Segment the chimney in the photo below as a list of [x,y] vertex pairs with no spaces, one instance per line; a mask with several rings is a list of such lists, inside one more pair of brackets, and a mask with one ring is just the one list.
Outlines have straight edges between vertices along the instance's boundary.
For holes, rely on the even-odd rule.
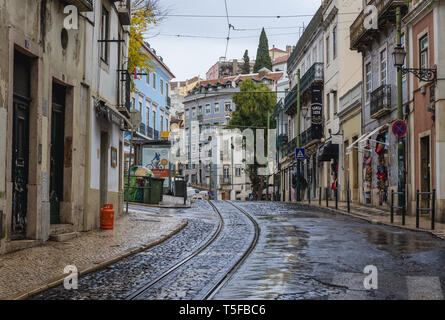
[[233,59],[233,75],[239,74],[238,73],[238,63],[237,59]]
[[286,52],[290,55],[292,51],[292,46],[290,45],[286,45]]

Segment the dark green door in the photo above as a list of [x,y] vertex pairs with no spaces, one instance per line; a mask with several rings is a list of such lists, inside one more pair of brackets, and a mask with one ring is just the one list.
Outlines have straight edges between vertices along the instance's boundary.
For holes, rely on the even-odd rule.
[[50,162],[51,166],[50,171],[50,224],[60,224],[60,202],[63,201],[63,182],[64,160],[64,149],[65,117],[65,99],[66,91],[64,87],[55,83],[54,82],[53,87],[51,129],[51,149]]
[[13,124],[12,147],[12,183],[13,187],[12,194],[12,229],[11,240],[26,239],[27,211],[27,198],[28,194],[27,189],[28,185],[29,159],[29,109],[31,100],[30,95],[30,62],[28,57],[16,51],[14,55],[14,68],[13,111]]

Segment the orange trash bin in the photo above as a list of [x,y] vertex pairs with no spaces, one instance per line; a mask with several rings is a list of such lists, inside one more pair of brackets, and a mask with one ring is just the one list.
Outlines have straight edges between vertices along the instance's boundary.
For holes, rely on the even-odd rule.
[[103,229],[113,229],[114,227],[114,215],[113,204],[104,204],[104,206],[101,210],[100,223],[100,228]]

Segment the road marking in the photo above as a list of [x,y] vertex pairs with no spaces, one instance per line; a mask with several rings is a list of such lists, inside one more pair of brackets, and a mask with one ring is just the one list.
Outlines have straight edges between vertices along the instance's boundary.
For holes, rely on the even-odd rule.
[[435,276],[431,277],[411,276],[407,276],[406,279],[408,291],[408,300],[444,300],[439,277]]

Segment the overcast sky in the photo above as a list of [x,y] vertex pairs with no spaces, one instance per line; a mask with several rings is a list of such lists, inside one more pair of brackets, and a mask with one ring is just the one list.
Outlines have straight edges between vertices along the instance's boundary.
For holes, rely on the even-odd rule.
[[[225,52],[228,27],[227,18],[178,17],[168,16],[157,26],[152,28],[146,39],[161,57],[175,75],[177,80],[183,80],[199,75],[204,78],[207,71]],[[238,31],[232,30],[227,53],[227,59],[241,59],[246,49],[248,49],[250,58],[255,58],[261,28],[265,27],[270,47],[275,46],[284,50],[287,45],[296,45],[301,27],[308,24],[312,17],[272,18],[237,18],[233,17],[228,20],[236,29],[256,29],[252,30]],[[322,0],[227,0],[228,12],[230,16],[240,15],[247,16],[257,15],[261,16],[278,15],[314,15]],[[226,15],[224,0],[160,0],[162,6],[171,15]],[[224,39],[172,37],[167,35],[179,35],[185,35],[215,37],[220,37]],[[246,38],[235,39],[235,37],[248,37]]]

